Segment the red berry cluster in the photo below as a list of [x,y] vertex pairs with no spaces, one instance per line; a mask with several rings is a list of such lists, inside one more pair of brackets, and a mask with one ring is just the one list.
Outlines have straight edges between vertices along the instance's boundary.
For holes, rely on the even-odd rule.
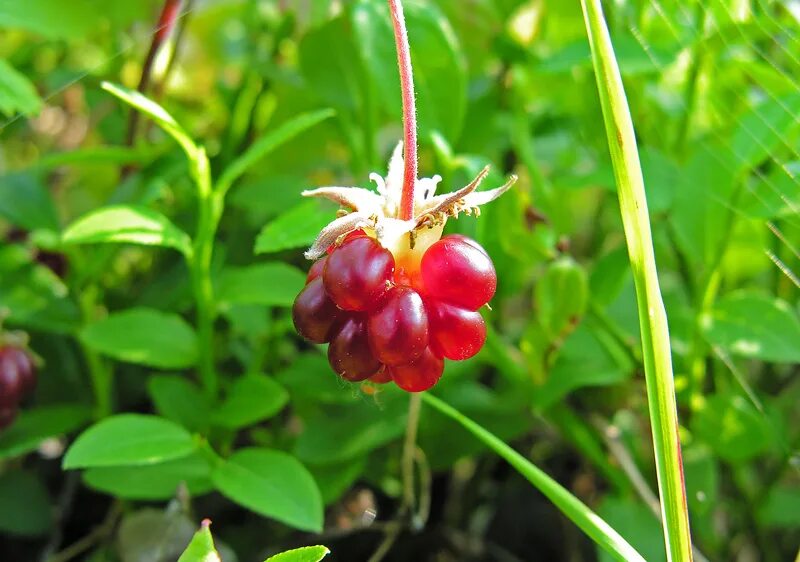
[[405,391],[418,392],[431,388],[441,377],[445,359],[464,360],[476,354],[486,341],[486,326],[478,310],[493,297],[496,287],[496,274],[490,258],[483,248],[474,241],[461,235],[446,236],[429,247],[423,256],[417,272],[396,267],[393,254],[360,230],[347,236],[342,244],[331,248],[328,255],[313,264],[308,274],[306,287],[296,298],[293,308],[293,320],[298,333],[313,343],[329,343],[328,358],[332,369],[347,381],[394,382]]
[[30,354],[21,347],[14,345],[3,345],[0,349],[0,431],[12,424],[17,414],[19,405],[23,398],[33,391],[37,381],[35,364]]

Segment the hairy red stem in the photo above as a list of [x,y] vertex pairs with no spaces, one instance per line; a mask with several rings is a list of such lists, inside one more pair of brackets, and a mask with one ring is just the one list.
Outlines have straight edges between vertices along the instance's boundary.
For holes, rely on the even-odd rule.
[[402,99],[404,135],[404,165],[403,185],[400,206],[400,219],[407,220],[413,219],[414,203],[414,193],[417,176],[417,138],[415,97],[409,44],[401,0],[388,0],[394,32],[398,61]]

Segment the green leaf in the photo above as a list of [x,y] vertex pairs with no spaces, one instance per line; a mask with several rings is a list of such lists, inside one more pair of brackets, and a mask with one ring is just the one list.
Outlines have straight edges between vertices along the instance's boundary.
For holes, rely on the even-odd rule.
[[181,555],[177,562],[221,562],[220,556],[215,547],[213,538],[210,532],[210,520],[203,520],[201,527],[195,534],[186,549]]
[[230,267],[223,270],[216,293],[219,302],[227,304],[253,304],[269,306],[291,307],[297,294],[301,291],[305,284],[306,275],[294,267],[278,262],[256,264],[238,268]]
[[334,111],[330,108],[299,115],[282,124],[258,140],[243,154],[235,160],[225,169],[217,183],[217,189],[224,195],[233,183],[249,168],[256,164],[262,158],[277,148],[313,126],[334,115]]
[[167,369],[186,368],[194,366],[197,355],[197,342],[193,329],[180,316],[147,308],[133,308],[118,313],[114,313],[103,319],[87,325],[80,334],[81,340],[88,346],[96,351],[122,361]]
[[24,115],[29,116],[38,113],[41,107],[41,101],[34,85],[22,74],[15,69],[5,59],[0,59],[0,111],[8,116],[12,116],[18,112]]
[[[452,141],[456,140],[462,128],[467,103],[467,77],[465,61],[454,32],[443,14],[436,5],[429,2],[407,1],[404,5],[414,70],[414,80],[417,97],[418,121],[423,135],[436,129]],[[352,25],[357,40],[358,52],[373,81],[385,110],[396,118],[401,118],[400,87],[393,33],[387,3],[376,0],[358,0],[352,9]]]
[[100,13],[96,8],[91,0],[74,0],[67,5],[59,0],[28,0],[21,2],[14,0],[0,0],[0,27],[7,28],[21,28],[44,36],[51,39],[74,39],[83,37],[94,30]]
[[155,121],[159,126],[179,143],[191,160],[195,159],[202,150],[197,147],[189,135],[164,108],[137,91],[129,89],[119,85],[103,81],[102,88]]
[[228,391],[225,400],[214,411],[212,420],[216,425],[231,429],[236,429],[248,426],[271,417],[279,412],[288,403],[288,394],[285,389],[271,378],[263,375],[250,374],[236,379]]
[[150,377],[147,385],[149,393],[157,411],[161,416],[180,424],[191,431],[205,432],[209,426],[211,414],[211,405],[207,396],[192,382],[185,375],[173,375],[159,374]]
[[671,561],[692,560],[692,547],[682,467],[671,348],[666,311],[660,289],[646,196],[634,129],[626,95],[600,0],[581,0],[608,144],[615,175],[624,231],[633,273],[642,344],[642,350],[659,494],[666,551]]
[[174,248],[188,257],[191,253],[191,241],[188,235],[172,223],[169,219],[158,212],[142,206],[118,205],[97,209],[78,219],[63,232],[63,242],[70,244],[103,243],[126,243]]
[[743,396],[729,394],[717,394],[708,398],[702,408],[695,413],[692,419],[692,427],[697,437],[701,439],[722,458],[734,463],[748,460],[766,451],[774,442],[774,435],[767,419]]
[[154,464],[187,456],[194,450],[196,445],[192,437],[185,429],[170,421],[156,416],[136,414],[119,414],[105,419],[89,428],[80,435],[68,450],[63,461],[64,469],[130,465],[135,466]]
[[794,139],[800,129],[800,122],[796,117],[800,112],[800,92],[793,92],[780,98],[769,97],[740,116],[736,121],[736,127],[731,138],[731,149],[740,170],[750,170],[771,156],[784,151],[790,154],[795,150]]
[[320,545],[303,547],[283,552],[269,558],[264,562],[318,562],[327,556],[331,552],[328,548]]
[[560,338],[574,327],[584,313],[588,302],[588,278],[584,269],[570,258],[561,258],[550,265],[535,287],[535,297],[538,308],[538,318],[552,340]]
[[83,481],[93,489],[124,499],[148,501],[165,500],[175,497],[181,483],[185,484],[189,492],[194,496],[205,494],[213,489],[211,478],[211,468],[207,460],[197,454],[156,464],[140,466],[114,466],[90,468],[83,473]]
[[58,231],[60,227],[55,205],[47,188],[39,178],[29,173],[14,173],[0,176],[0,215],[14,225],[29,230],[35,230],[40,229]]
[[319,489],[308,471],[297,459],[283,452],[260,448],[247,448],[238,451],[216,468],[212,474],[213,481],[219,491],[231,500],[264,516],[272,518],[298,529],[315,532],[322,531],[323,515],[323,506]]
[[91,419],[91,409],[85,406],[73,405],[57,405],[53,406],[45,406],[29,410],[23,410],[14,424],[0,435],[0,459],[19,456],[37,449],[42,442],[46,439],[67,434],[79,428],[85,423]]
[[780,363],[800,363],[800,320],[797,315],[786,302],[752,292],[740,291],[726,296],[718,301],[710,316],[703,319],[703,325],[708,341],[736,355]]
[[644,562],[644,558],[607,523],[566,489],[516,451],[492,434],[447,404],[427,392],[421,395],[424,402],[442,414],[456,421],[507,462],[549,499],[571,520],[601,547],[619,560],[628,562],[635,561]]
[[333,211],[316,201],[311,200],[302,203],[285,212],[263,227],[256,240],[255,247],[255,254],[271,253],[311,245],[321,230],[336,217]]
[[0,478],[0,503],[3,507],[0,511],[0,531],[26,537],[37,537],[45,535],[51,529],[53,521],[52,516],[53,511],[47,491],[41,482],[34,474],[17,470],[5,472]]

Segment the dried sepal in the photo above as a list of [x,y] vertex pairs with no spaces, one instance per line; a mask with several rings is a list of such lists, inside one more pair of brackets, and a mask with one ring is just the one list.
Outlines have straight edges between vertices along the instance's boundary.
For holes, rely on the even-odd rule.
[[517,178],[513,175],[502,187],[480,192],[476,191],[489,172],[489,166],[484,167],[470,183],[457,191],[441,195],[435,195],[437,187],[442,178],[438,175],[416,179],[414,217],[409,220],[398,219],[402,191],[403,167],[402,142],[393,151],[385,178],[374,172],[368,176],[376,184],[377,193],[368,189],[353,187],[324,187],[303,192],[304,196],[326,198],[353,212],[339,217],[324,228],[314,243],[304,255],[309,259],[315,259],[324,254],[329,246],[348,233],[361,228],[373,229],[377,240],[386,248],[393,249],[406,240],[405,245],[411,244],[416,230],[421,228],[434,229],[440,233],[448,217],[457,217],[461,212],[479,215],[479,206],[492,201],[500,196],[514,184]]

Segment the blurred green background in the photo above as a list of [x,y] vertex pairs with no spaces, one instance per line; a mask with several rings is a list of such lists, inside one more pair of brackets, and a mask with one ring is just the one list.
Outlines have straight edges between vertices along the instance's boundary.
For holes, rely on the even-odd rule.
[[[289,307],[305,281],[302,251],[335,213],[335,207],[301,200],[300,191],[322,185],[369,186],[368,173],[385,174],[388,157],[402,133],[397,65],[387,8],[382,0],[186,1],[168,40],[155,58],[148,91],[206,151],[215,177],[257,140],[302,113],[331,107],[336,113],[288,141],[253,165],[231,190],[216,239],[212,269],[218,317],[211,342],[198,340],[189,270],[172,248],[64,242],[61,234],[81,216],[110,205],[138,205],[160,212],[186,233],[195,233],[196,198],[186,159],[176,143],[143,118],[134,144],[127,144],[130,110],[99,86],[103,79],[136,89],[162,2],[107,0],[0,0],[0,288],[0,306],[9,310],[6,327],[28,331],[32,349],[45,360],[38,389],[13,427],[0,435],[0,550],[3,560],[169,561],[177,558],[201,518],[210,517],[226,562],[255,560],[292,546],[322,543],[332,548],[331,560],[368,560],[395,516],[401,490],[399,462],[408,397],[397,389],[351,386],[333,376],[322,353],[294,335]],[[409,0],[405,3],[417,88],[422,176],[442,175],[446,191],[460,187],[488,162],[491,188],[515,172],[521,179],[512,191],[474,216],[448,222],[448,231],[468,233],[488,249],[498,271],[498,293],[485,317],[491,328],[486,348],[473,360],[450,364],[434,393],[507,441],[592,507],[651,561],[664,560],[663,539],[653,508],[655,478],[633,286],[580,3],[560,0]],[[691,525],[696,548],[709,560],[776,561],[795,559],[800,538],[800,317],[800,35],[797,3],[765,0],[621,0],[604,3],[637,134],[671,335]],[[385,560],[606,560],[605,555],[526,482],[454,423],[423,407],[419,443],[425,455],[423,493],[431,513],[422,532],[405,531]],[[153,435],[192,436],[192,451],[143,467],[119,462],[64,472],[60,457],[79,432],[111,413],[155,414]],[[213,345],[223,396],[208,400],[194,382],[197,346]],[[120,440],[150,430],[121,420]]]

